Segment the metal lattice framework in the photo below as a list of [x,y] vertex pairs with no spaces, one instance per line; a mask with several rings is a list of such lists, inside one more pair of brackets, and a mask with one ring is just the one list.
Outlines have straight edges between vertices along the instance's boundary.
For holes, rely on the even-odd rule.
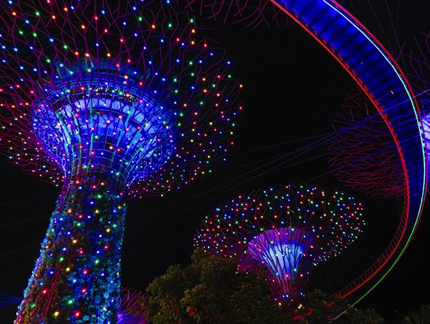
[[288,185],[257,192],[250,195],[241,196],[218,208],[213,215],[207,216],[195,237],[195,247],[202,247],[205,251],[236,259],[241,270],[254,270],[262,266],[267,269],[271,279],[275,299],[280,302],[297,300],[304,293],[307,276],[313,267],[340,253],[354,241],[362,231],[364,223],[361,204],[352,197],[339,192],[329,193],[314,187]]
[[153,0],[144,1],[130,0],[113,2],[106,0],[77,1],[73,0],[2,1],[0,19],[0,149],[11,161],[31,173],[62,187],[61,192],[37,261],[18,311],[16,324],[51,323],[97,324],[116,323],[120,304],[120,274],[121,250],[127,198],[157,195],[182,187],[211,172],[216,163],[224,160],[228,149],[234,144],[237,113],[241,110],[238,95],[241,86],[229,72],[231,63],[217,43],[200,36],[200,31],[193,16],[188,14],[180,2]]

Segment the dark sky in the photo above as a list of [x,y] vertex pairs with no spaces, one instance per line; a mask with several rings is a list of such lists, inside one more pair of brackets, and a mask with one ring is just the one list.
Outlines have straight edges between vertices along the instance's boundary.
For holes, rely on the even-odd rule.
[[[229,198],[259,188],[288,183],[308,183],[329,189],[342,189],[342,185],[330,173],[327,163],[325,146],[318,147],[302,155],[304,146],[315,143],[318,135],[332,132],[331,124],[345,97],[353,91],[354,83],[345,71],[308,35],[295,25],[284,28],[247,28],[243,26],[221,26],[212,23],[213,30],[209,34],[223,45],[234,63],[234,72],[245,84],[243,95],[246,109],[242,117],[238,142],[227,163],[219,166],[214,174],[179,192],[171,193],[165,197],[129,201],[123,255],[123,285],[143,290],[154,277],[163,274],[170,264],[187,264],[192,250],[192,237],[201,219]],[[39,247],[47,229],[49,217],[54,207],[57,190],[49,184],[41,182],[2,159],[0,163],[1,191],[0,200],[0,293],[21,297],[39,252]],[[401,200],[385,200],[365,197],[348,190],[364,203],[367,224],[366,232],[347,253],[314,271],[310,285],[331,291],[352,279],[375,259],[387,243],[395,230],[401,211]],[[374,307],[388,318],[393,318],[395,310],[403,312],[424,302],[430,302],[430,262],[426,257],[430,241],[428,230],[430,226],[430,210],[425,213],[415,238],[405,255],[389,276],[361,303],[362,307]],[[373,12],[366,1],[359,2],[351,10],[388,46],[396,51],[395,38],[401,43],[409,41],[415,36],[430,29],[430,2],[423,0],[377,0]],[[12,323],[17,306],[0,307],[0,324]],[[390,5],[391,15],[398,24],[393,33],[385,1]]]

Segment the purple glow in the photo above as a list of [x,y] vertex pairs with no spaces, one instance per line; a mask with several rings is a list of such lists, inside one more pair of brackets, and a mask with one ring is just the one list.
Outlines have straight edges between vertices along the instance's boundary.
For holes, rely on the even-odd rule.
[[274,279],[278,284],[282,291],[282,297],[288,298],[295,294],[300,293],[296,287],[297,277],[299,274],[299,267],[306,272],[310,271],[311,265],[309,262],[301,262],[304,255],[310,246],[312,241],[311,236],[304,231],[290,227],[284,228],[269,230],[257,235],[248,245],[248,250],[251,256],[256,260],[260,262],[271,272]]
[[195,237],[195,245],[207,252],[217,254],[237,261],[239,271],[264,272],[271,283],[271,288],[275,302],[290,302],[296,300],[306,292],[307,277],[313,267],[338,255],[358,238],[365,223],[362,216],[362,205],[355,198],[336,191],[329,193],[314,187],[286,185],[254,192],[250,195],[241,196],[216,209],[213,215],[207,216]]
[[[167,163],[172,153],[175,135],[172,129],[172,123],[166,110],[155,101],[140,91],[137,83],[120,77],[116,71],[95,76],[81,76],[80,80],[65,80],[47,93],[45,98],[39,102],[33,121],[33,129],[41,144],[52,160],[58,164],[66,179],[75,178],[81,179],[96,173],[107,173],[119,183],[128,187],[137,181],[145,181],[150,174]],[[117,84],[113,87],[112,80],[116,80]]]

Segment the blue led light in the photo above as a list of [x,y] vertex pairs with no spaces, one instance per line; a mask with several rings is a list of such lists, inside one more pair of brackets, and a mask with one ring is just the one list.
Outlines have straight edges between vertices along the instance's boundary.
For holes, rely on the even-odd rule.
[[[128,86],[122,87],[119,81],[114,88],[107,86],[96,86],[102,84],[111,84],[111,80],[119,79],[116,72],[103,74],[96,79],[91,79],[90,73],[87,80],[74,81],[72,86],[69,80],[63,80],[54,90],[50,90],[44,99],[40,101],[34,118],[33,129],[45,149],[61,168],[67,178],[81,177],[85,174],[89,175],[96,172],[115,174],[119,172],[122,185],[130,186],[136,181],[143,180],[153,171],[162,166],[169,158],[171,154],[175,136],[172,130],[170,118],[164,109],[153,99],[148,98],[146,94],[140,93],[138,85],[126,78]],[[85,90],[84,95],[79,89],[94,89],[89,92]],[[72,92],[68,97],[60,94],[66,92]]]

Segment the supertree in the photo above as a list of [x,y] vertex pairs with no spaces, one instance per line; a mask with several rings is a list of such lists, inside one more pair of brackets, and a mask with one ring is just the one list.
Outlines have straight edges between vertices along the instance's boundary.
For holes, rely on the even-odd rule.
[[203,175],[211,173],[214,163],[225,159],[227,148],[234,144],[235,117],[240,109],[237,94],[241,86],[228,71],[230,63],[216,43],[199,36],[195,19],[176,3],[158,0],[139,1],[131,0],[114,2],[106,0],[76,1],[33,0],[2,2],[0,20],[0,108],[1,149],[11,161],[33,174],[62,187],[37,261],[18,311],[16,323],[116,323],[119,305],[121,249],[127,198],[160,195],[188,184]]
[[[370,101],[361,90],[357,89],[354,94],[347,97],[337,117],[333,122],[334,133],[331,137],[331,144],[328,148],[328,161],[334,175],[346,185],[358,191],[368,195],[387,198],[401,196],[404,192],[404,176],[400,159],[393,139],[383,120],[375,110]],[[429,105],[430,99],[429,88],[430,66],[430,33],[425,33],[414,39],[413,45],[407,43],[399,55],[400,60],[404,62],[410,80],[416,91],[418,100],[421,104],[422,116],[422,130],[428,161],[430,145],[430,112]]]
[[265,268],[269,275],[275,300],[281,303],[285,301],[289,303],[300,298],[304,294],[307,277],[313,267],[340,253],[352,243],[362,231],[364,223],[361,204],[352,197],[339,192],[329,193],[314,187],[286,185],[262,191],[257,191],[250,195],[243,195],[216,209],[214,214],[206,217],[195,237],[195,246],[202,248],[207,252],[214,253],[237,260],[240,271],[251,271]]

